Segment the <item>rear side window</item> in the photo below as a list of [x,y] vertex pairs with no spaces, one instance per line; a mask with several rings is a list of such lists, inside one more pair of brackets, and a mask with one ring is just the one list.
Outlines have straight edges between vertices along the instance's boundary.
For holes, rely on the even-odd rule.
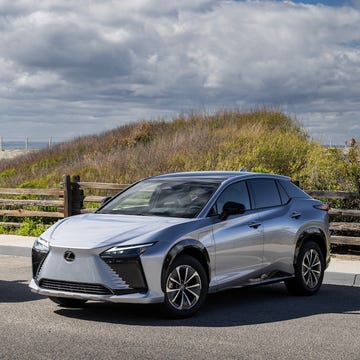
[[291,182],[289,181],[281,180],[279,181],[282,186],[283,187],[290,198],[310,198],[310,196],[303,191],[301,189]]
[[278,206],[282,205],[282,203],[276,182],[271,179],[254,179],[249,181],[249,182],[254,203],[256,209],[263,208]]
[[286,204],[288,203],[290,199],[288,195],[282,186],[280,182],[276,183],[278,184],[278,188],[282,202],[282,204]]

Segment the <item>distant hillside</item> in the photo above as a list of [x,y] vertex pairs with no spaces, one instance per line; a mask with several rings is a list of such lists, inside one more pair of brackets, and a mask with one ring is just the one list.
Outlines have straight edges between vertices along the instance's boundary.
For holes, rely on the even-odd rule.
[[63,174],[79,175],[83,181],[92,181],[130,183],[146,176],[174,171],[211,170],[239,170],[245,167],[247,170],[280,173],[301,181],[302,185],[306,187],[328,189],[349,188],[353,185],[345,179],[344,162],[338,152],[323,148],[317,143],[312,142],[296,122],[282,112],[265,110],[251,112],[225,111],[213,115],[199,114],[181,117],[173,121],[156,121],[142,122],[124,126],[96,135],[81,137],[59,145],[10,160],[1,160],[0,165],[0,187],[49,187],[58,186]]

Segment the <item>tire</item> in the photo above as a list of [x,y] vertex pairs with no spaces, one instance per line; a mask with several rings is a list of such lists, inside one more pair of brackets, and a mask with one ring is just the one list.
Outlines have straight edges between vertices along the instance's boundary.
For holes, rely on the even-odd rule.
[[295,271],[295,277],[285,281],[286,288],[291,294],[305,296],[310,296],[316,294],[319,290],[322,284],[324,274],[325,266],[324,258],[320,248],[319,248],[318,244],[313,241],[308,241],[301,247],[296,264],[294,265]]
[[164,305],[167,315],[177,318],[183,318],[191,316],[198,311],[205,301],[208,291],[208,279],[204,268],[200,262],[191,256],[183,255],[179,255],[170,266],[166,274],[164,287],[165,295]]
[[63,307],[75,308],[78,307],[83,307],[87,300],[75,299],[71,298],[53,297],[49,297],[50,300]]

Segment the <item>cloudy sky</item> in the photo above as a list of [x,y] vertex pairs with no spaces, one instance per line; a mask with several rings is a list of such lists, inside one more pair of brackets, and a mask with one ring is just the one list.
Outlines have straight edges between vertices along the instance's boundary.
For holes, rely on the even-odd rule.
[[165,0],[0,0],[0,135],[5,140],[20,140],[27,136],[31,139],[46,141],[51,135],[56,142],[85,134],[100,132],[123,124],[142,119],[175,118],[178,114],[199,111],[210,112],[226,108],[253,109],[265,106],[279,108],[300,121],[312,137],[325,143],[342,144],[351,137],[360,138],[360,1],[295,1]]

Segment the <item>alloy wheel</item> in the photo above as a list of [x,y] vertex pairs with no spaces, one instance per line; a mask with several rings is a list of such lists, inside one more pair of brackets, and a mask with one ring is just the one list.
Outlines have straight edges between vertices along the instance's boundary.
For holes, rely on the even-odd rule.
[[169,302],[175,309],[180,310],[185,310],[193,308],[197,303],[200,297],[202,289],[202,284],[200,276],[196,270],[192,267],[188,265],[179,265],[172,270],[169,275],[167,279],[166,286],[166,294]]
[[311,248],[304,255],[302,263],[302,276],[303,280],[307,287],[311,289],[315,288],[318,284],[321,276],[321,268],[322,266],[319,254],[315,249]]

